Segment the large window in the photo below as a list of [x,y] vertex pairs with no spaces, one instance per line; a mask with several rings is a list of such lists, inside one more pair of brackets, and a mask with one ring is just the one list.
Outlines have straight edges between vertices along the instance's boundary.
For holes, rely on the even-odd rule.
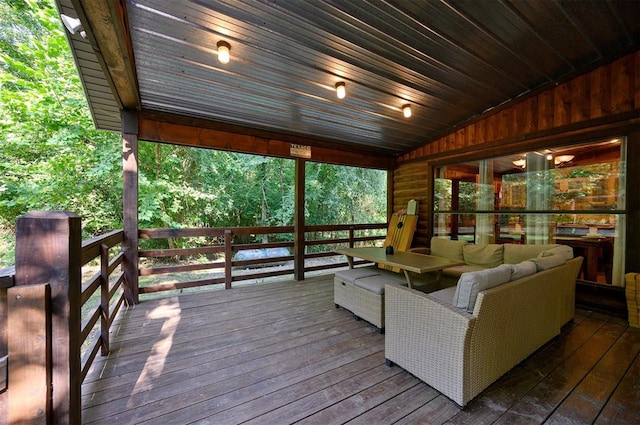
[[618,285],[622,284],[624,267],[625,213],[625,142],[622,138],[581,145],[528,152],[441,167],[436,169],[434,197],[434,235],[478,243],[503,243],[536,244],[559,243],[573,246],[575,255],[583,255],[585,262],[580,278],[590,281]]

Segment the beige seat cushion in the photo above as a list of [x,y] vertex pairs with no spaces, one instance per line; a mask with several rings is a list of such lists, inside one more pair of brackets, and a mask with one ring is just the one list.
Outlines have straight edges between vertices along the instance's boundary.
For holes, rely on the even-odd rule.
[[447,258],[459,261],[464,261],[463,254],[463,247],[469,243],[466,241],[455,240],[433,237],[431,240],[430,254],[436,256]]
[[407,286],[406,280],[401,280],[388,276],[380,275],[378,276],[373,276],[356,279],[355,283],[355,287],[356,286],[374,293],[378,295],[384,295],[384,289],[386,284],[393,284],[391,283],[401,284]]
[[504,246],[501,244],[484,244],[472,245],[471,244],[463,246],[463,259],[466,265],[477,266],[485,268],[492,268],[504,263],[503,262],[503,254]]
[[377,268],[363,267],[365,268],[357,268],[339,271],[335,273],[335,277],[343,282],[349,283],[353,284],[356,280],[361,278],[380,275],[380,273]]

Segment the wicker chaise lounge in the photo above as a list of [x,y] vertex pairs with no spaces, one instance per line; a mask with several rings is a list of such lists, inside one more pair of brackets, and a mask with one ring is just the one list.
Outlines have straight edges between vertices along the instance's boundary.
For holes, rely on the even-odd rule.
[[454,287],[428,294],[392,284],[385,287],[385,355],[388,365],[396,364],[413,374],[463,407],[484,389],[559,333],[562,326],[573,318],[575,310],[575,282],[583,259],[579,257],[567,261],[562,265],[550,268],[478,293],[477,298],[471,312],[455,306],[452,302]]

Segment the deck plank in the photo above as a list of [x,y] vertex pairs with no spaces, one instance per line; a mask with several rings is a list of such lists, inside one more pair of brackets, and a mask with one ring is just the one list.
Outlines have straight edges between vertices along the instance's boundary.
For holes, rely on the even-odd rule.
[[[640,393],[640,354],[637,354],[635,358],[621,382],[595,422],[595,425],[599,425],[636,424],[640,423]],[[633,332],[640,333],[640,329],[634,329]]]
[[[280,282],[145,300],[141,304],[123,311],[114,322],[111,355],[96,360],[83,386],[83,424],[155,424],[159,423],[230,424],[289,424],[423,424],[530,423],[595,421],[600,424],[637,423],[639,418],[640,331],[628,327],[624,321],[602,314],[581,310],[563,332],[484,391],[463,410],[449,399],[397,366],[387,367],[384,363],[384,337],[365,321],[355,321],[347,310],[334,308],[332,275],[295,282]],[[581,403],[585,399],[593,403],[587,409]]]

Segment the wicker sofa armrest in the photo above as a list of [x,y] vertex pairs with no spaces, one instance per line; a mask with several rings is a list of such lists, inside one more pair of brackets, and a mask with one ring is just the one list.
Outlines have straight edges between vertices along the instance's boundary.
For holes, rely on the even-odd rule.
[[460,404],[464,406],[464,398],[459,383],[463,381],[468,374],[465,354],[469,348],[471,333],[476,319],[470,314],[463,310],[447,304],[428,294],[395,285],[387,285],[385,289],[385,318],[386,322],[385,355],[388,363],[395,363]]

